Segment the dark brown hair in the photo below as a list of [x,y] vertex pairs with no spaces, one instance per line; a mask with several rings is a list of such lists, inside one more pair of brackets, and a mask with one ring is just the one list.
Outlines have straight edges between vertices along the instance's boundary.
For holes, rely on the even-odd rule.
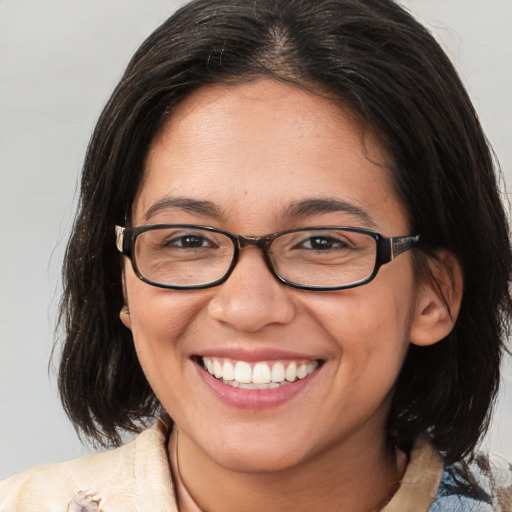
[[212,83],[249,80],[264,76],[328,92],[338,102],[357,113],[364,126],[378,137],[390,156],[398,195],[407,209],[412,232],[421,234],[421,246],[414,250],[420,263],[441,247],[454,253],[464,272],[464,293],[460,315],[451,335],[431,347],[411,346],[398,381],[388,424],[389,438],[406,451],[417,434],[427,434],[449,463],[471,452],[488,425],[490,410],[498,388],[500,360],[511,313],[509,286],[511,254],[506,217],[498,193],[492,154],[471,103],[454,67],[429,32],[392,0],[195,0],[175,13],[145,41],[135,55],[101,115],[89,145],[83,171],[79,208],[64,262],[64,293],[60,312],[65,334],[59,378],[63,406],[79,431],[100,442],[118,444],[121,430],[138,430],[141,421],[159,411],[159,404],[140,369],[130,333],[117,318],[123,304],[120,257],[115,249],[114,224],[123,224],[140,182],[149,145],[164,120],[182,99],[199,87]]

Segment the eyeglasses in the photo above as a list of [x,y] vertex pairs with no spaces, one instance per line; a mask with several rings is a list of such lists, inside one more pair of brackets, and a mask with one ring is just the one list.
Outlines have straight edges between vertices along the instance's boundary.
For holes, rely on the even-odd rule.
[[303,227],[282,231],[259,237],[246,237],[211,227],[186,224],[159,224],[128,228],[116,226],[116,244],[119,251],[131,260],[133,270],[142,281],[154,286],[171,289],[202,289],[216,286],[226,281],[237,264],[241,249],[252,246],[262,250],[269,270],[283,283],[298,289],[321,291],[340,290],[364,285],[374,279],[380,267],[414,246],[421,236],[408,235],[389,238],[368,229],[338,226]]

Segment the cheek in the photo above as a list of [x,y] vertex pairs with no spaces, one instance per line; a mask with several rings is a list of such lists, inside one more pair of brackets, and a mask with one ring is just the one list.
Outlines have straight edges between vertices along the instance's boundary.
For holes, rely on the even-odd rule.
[[173,411],[191,391],[186,385],[187,377],[187,368],[190,364],[190,354],[186,350],[184,332],[190,333],[190,326],[195,324],[194,320],[203,308],[203,302],[198,295],[155,288],[139,281],[131,286],[127,283],[128,296],[134,343],[140,365],[153,391],[166,410]]
[[408,348],[413,317],[415,295],[412,287],[384,288],[370,285],[336,294],[319,296],[310,305],[310,311],[317,324],[321,325],[341,353],[345,363],[355,371],[359,370],[364,371],[364,366],[379,363],[381,368],[388,368],[392,371],[398,371]]
[[135,345],[139,359],[145,371],[151,366],[157,368],[159,360],[169,359],[168,364],[172,364],[172,360],[180,350],[182,334],[193,325],[195,318],[204,307],[204,293],[166,290],[147,285],[134,276],[129,276],[126,280],[126,294],[130,312],[131,328]]
[[171,342],[178,339],[195,313],[194,304],[186,303],[182,300],[177,301],[169,300],[165,298],[156,299],[153,297],[144,300],[144,296],[139,295],[134,305],[131,306],[132,330],[135,340],[144,340],[144,343],[148,343]]

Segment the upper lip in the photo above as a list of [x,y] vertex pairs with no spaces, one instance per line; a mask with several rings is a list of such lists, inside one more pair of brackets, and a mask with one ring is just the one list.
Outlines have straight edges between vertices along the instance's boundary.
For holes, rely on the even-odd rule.
[[220,347],[218,348],[211,348],[203,350],[196,354],[196,357],[210,357],[225,358],[235,360],[250,362],[264,361],[281,360],[318,360],[322,358],[309,354],[275,348],[268,348],[250,349],[243,347]]

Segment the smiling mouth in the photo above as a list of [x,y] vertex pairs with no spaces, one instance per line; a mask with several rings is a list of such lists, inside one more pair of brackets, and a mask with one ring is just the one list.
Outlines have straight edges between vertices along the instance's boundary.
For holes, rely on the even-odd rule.
[[208,357],[197,357],[200,366],[212,376],[223,383],[236,388],[261,390],[278,388],[303,379],[312,373],[321,365],[322,361],[316,360],[278,361],[266,362],[268,361],[254,362],[238,361],[226,358]]

